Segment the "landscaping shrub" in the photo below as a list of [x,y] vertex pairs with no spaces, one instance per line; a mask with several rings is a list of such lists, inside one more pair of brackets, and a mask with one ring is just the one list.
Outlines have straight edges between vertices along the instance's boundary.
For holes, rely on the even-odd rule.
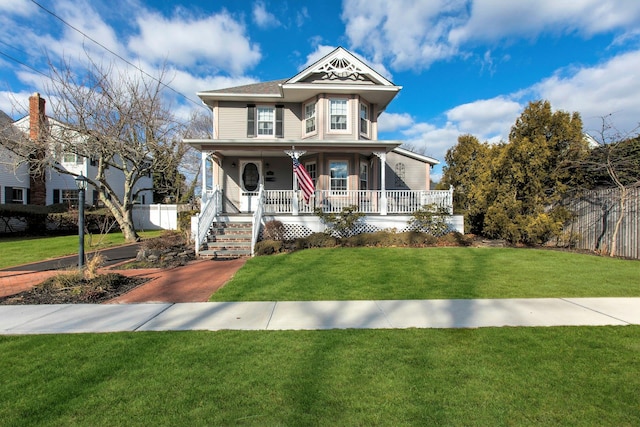
[[445,220],[445,219],[448,214],[447,210],[434,204],[432,204],[423,206],[412,214],[412,218],[409,222],[410,227],[414,230],[430,234],[437,237],[443,236],[449,231],[449,227]]
[[270,239],[268,240],[264,240],[257,242],[254,249],[254,253],[256,256],[276,254],[276,253],[280,253],[285,251],[284,243],[281,241]]
[[197,210],[191,210],[185,211],[178,212],[178,230],[189,233],[190,235],[191,229],[191,218],[200,212]]
[[320,208],[316,208],[314,212],[329,229],[339,237],[348,237],[354,234],[356,226],[365,215],[364,213],[358,211],[358,205],[351,205],[343,208],[340,213],[326,213]]
[[284,226],[281,221],[276,220],[272,220],[265,223],[263,230],[263,238],[266,240],[273,240],[280,241],[284,240],[285,230]]
[[317,248],[321,248],[334,247],[337,245],[337,239],[334,237],[326,233],[314,233],[306,237],[295,240],[295,249]]

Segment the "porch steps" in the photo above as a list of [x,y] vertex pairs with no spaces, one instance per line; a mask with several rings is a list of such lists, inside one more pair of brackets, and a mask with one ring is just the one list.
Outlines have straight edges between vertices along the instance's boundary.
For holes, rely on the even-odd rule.
[[216,259],[230,259],[243,257],[251,255],[252,222],[233,222],[220,220],[213,223],[209,231],[205,249],[199,252],[200,257]]

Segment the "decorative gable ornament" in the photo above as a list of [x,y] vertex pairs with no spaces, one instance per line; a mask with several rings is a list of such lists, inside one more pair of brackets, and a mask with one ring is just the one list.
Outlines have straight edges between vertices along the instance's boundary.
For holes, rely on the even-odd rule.
[[350,52],[341,47],[338,47],[330,53],[319,60],[288,80],[285,84],[293,84],[303,82],[308,78],[314,75],[323,74],[323,80],[348,79],[354,81],[360,81],[369,80],[376,85],[387,86],[394,86],[394,84],[380,74],[372,69]]

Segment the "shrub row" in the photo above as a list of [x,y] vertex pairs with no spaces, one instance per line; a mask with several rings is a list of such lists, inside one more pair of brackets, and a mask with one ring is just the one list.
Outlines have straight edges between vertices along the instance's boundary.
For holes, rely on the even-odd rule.
[[268,255],[310,248],[345,247],[414,247],[453,246],[470,246],[473,242],[472,237],[466,236],[458,232],[453,232],[437,237],[431,234],[417,231],[397,233],[385,231],[370,233],[364,233],[342,238],[336,238],[327,233],[314,233],[306,237],[288,241],[266,239],[256,243],[255,250],[255,255]]

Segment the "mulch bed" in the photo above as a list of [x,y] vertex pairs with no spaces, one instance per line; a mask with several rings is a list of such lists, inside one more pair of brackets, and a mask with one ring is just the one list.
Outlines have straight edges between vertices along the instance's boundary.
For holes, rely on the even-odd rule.
[[102,274],[90,279],[85,279],[73,273],[63,273],[53,277],[27,291],[0,298],[0,305],[26,305],[35,304],[102,303],[124,294],[148,281],[148,279],[136,277],[128,277],[115,273]]

